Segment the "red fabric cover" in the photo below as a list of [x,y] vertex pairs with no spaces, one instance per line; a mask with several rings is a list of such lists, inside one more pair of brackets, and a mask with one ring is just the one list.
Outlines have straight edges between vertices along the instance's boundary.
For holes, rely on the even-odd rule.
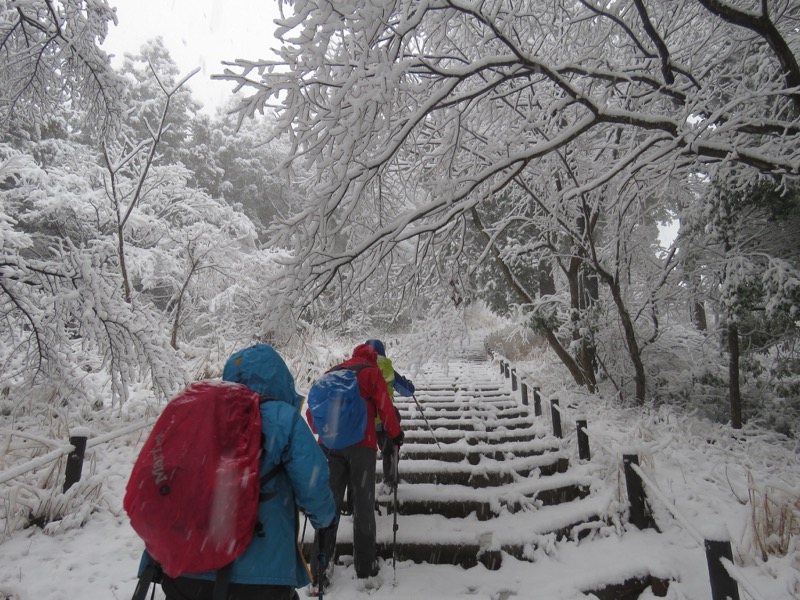
[[254,533],[258,509],[261,420],[258,395],[243,385],[219,381],[203,381],[192,384],[167,404],[145,443],[133,468],[126,490],[124,506],[133,528],[144,541],[148,553],[161,564],[165,573],[171,577],[221,568],[244,552]]

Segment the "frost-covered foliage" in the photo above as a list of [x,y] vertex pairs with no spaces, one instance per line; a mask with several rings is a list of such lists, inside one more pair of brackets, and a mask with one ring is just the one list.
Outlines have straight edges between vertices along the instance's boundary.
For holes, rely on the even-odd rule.
[[[121,406],[132,397],[167,399],[191,378],[217,375],[230,352],[278,331],[265,326],[267,282],[274,277],[280,252],[258,249],[256,226],[238,207],[198,186],[196,174],[178,161],[181,156],[192,157],[189,121],[196,104],[183,88],[163,47],[156,42],[146,46],[150,79],[140,70],[131,90],[138,108],[129,112],[116,137],[104,140],[100,147],[87,145],[82,131],[60,126],[34,130],[0,146],[0,224],[3,257],[0,261],[0,299],[4,321],[0,358],[3,367],[2,412],[17,415],[67,406],[83,411],[86,407]],[[56,112],[53,123],[70,123],[70,113]],[[280,334],[287,340],[294,322],[284,320]]]
[[764,179],[752,185],[737,188],[722,182],[736,181],[736,177],[727,177],[723,169],[708,186],[698,201],[681,211],[682,227],[678,241],[683,275],[700,301],[697,308],[703,312],[705,359],[693,363],[706,369],[706,375],[699,380],[717,384],[724,383],[729,377],[715,358],[720,349],[730,351],[730,337],[736,335],[738,355],[732,357],[740,371],[740,382],[744,389],[742,408],[746,417],[756,417],[783,431],[792,431],[790,424],[800,411],[800,373],[797,350],[800,333],[800,261],[797,256],[796,233],[786,226],[800,209],[796,201],[800,197],[796,185],[776,186],[773,179]]
[[43,122],[56,109],[69,102],[92,116],[85,121],[90,128],[104,132],[119,124],[124,111],[122,101],[124,90],[123,80],[112,70],[108,55],[99,47],[107,35],[109,23],[118,23],[115,12],[106,0],[1,0],[0,5],[0,112],[0,128],[8,130],[9,120],[32,128]]
[[[36,164],[32,157],[3,146],[0,179],[13,183],[1,192],[2,268],[0,275],[3,326],[2,356],[4,394],[15,404],[31,407],[75,403],[103,403],[103,398],[87,396],[94,387],[83,381],[99,370],[110,374],[109,401],[124,401],[142,369],[150,374],[155,393],[162,397],[170,395],[183,380],[180,366],[166,342],[164,322],[156,311],[139,310],[124,301],[113,240],[102,233],[109,230],[103,215],[105,203],[101,189],[91,189],[92,165],[82,160],[71,162],[71,152],[54,159],[56,163],[45,169]],[[85,158],[92,154],[79,148]]]
[[574,380],[590,389],[609,384],[618,396],[642,403],[654,392],[660,366],[648,362],[660,337],[674,322],[683,323],[696,302],[677,268],[677,248],[659,252],[656,226],[697,200],[696,187],[714,165],[730,165],[727,184],[737,188],[752,185],[769,172],[782,187],[800,176],[800,72],[796,52],[799,4],[783,0],[755,7],[719,2],[556,2],[365,0],[341,3],[324,0],[282,1],[286,14],[276,34],[284,43],[279,60],[237,61],[222,75],[252,93],[239,109],[242,116],[275,107],[280,134],[292,145],[285,169],[309,172],[304,195],[284,222],[273,229],[274,241],[292,249],[280,297],[300,308],[325,300],[324,314],[348,320],[363,308],[363,297],[398,298],[423,306],[449,298],[453,306],[485,297],[505,314],[523,315],[563,361]]

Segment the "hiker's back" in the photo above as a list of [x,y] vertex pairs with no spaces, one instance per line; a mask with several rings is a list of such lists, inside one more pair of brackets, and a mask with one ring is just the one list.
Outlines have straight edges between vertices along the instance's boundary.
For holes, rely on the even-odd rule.
[[296,588],[307,584],[305,565],[296,550],[297,505],[310,515],[330,514],[321,526],[327,526],[334,516],[332,495],[328,492],[327,469],[319,470],[319,462],[307,460],[309,456],[313,456],[316,444],[307,425],[293,407],[281,402],[266,402],[261,404],[262,427],[266,436],[266,455],[260,470],[261,477],[278,468],[278,474],[262,488],[261,493],[265,500],[260,503],[258,517],[264,528],[264,536],[256,535],[243,555],[234,564],[231,580],[246,583],[268,583],[277,579],[291,582]]
[[[256,524],[246,548],[230,565],[220,570],[188,569],[175,576],[165,576],[162,585],[168,599],[192,600],[210,598],[216,582],[228,580],[229,600],[258,594],[265,599],[283,597],[288,590],[307,585],[310,580],[302,557],[297,547],[298,507],[304,511],[315,528],[328,526],[335,517],[335,507],[329,487],[327,463],[308,427],[298,413],[303,398],[296,393],[291,375],[279,355],[268,345],[260,344],[234,354],[225,366],[222,378],[246,389],[255,400],[258,424],[258,461],[250,476],[257,486]],[[188,434],[195,436],[196,463],[202,463],[207,457],[203,455],[204,440],[190,423],[182,423]],[[229,497],[222,495],[213,500],[223,511],[230,510]],[[186,540],[186,545],[204,546],[206,541],[201,537]],[[145,552],[144,565],[151,563],[151,557]],[[218,419],[226,419],[224,412]]]

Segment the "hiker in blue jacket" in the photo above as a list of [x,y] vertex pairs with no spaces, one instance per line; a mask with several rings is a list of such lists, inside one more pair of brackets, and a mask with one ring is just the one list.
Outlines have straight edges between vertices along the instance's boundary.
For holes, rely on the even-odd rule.
[[[222,380],[244,384],[267,400],[260,405],[265,454],[259,473],[263,476],[278,467],[277,474],[263,486],[262,493],[268,498],[259,504],[259,520],[263,527],[263,535],[256,534],[243,554],[233,562],[229,574],[227,600],[290,600],[297,597],[296,588],[307,586],[310,582],[307,566],[298,547],[299,520],[298,507],[305,513],[315,529],[323,530],[337,521],[336,505],[330,488],[328,463],[313,434],[299,413],[304,398],[296,393],[292,376],[280,355],[268,344],[260,344],[235,353],[225,365]],[[214,583],[220,571],[184,575],[174,579],[163,575],[162,588],[168,600],[213,600]]]

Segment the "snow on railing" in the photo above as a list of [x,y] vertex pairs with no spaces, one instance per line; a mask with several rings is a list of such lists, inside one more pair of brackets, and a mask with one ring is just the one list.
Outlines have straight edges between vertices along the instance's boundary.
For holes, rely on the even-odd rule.
[[[763,596],[758,593],[746,577],[743,571],[732,562],[732,554],[728,532],[722,529],[713,532],[708,532],[704,535],[681,513],[659,488],[638,465],[632,465],[632,468],[648,489],[651,495],[657,499],[683,527],[697,543],[700,547],[705,548],[709,565],[709,569],[723,567],[731,579],[735,580],[744,591],[755,600],[763,600]],[[713,598],[738,598],[727,589],[715,591],[712,576],[712,592]]]
[[0,473],[0,484],[5,483],[22,475],[42,467],[67,455],[67,462],[63,492],[80,480],[85,452],[85,450],[144,428],[153,424],[153,419],[144,419],[115,431],[98,436],[89,440],[90,430],[84,427],[77,427],[72,429],[68,444],[47,438],[24,432],[11,430],[1,430],[0,434],[25,438],[55,449],[48,453],[25,462]]
[[74,446],[67,444],[62,447],[12,468],[0,474],[0,484],[5,483],[15,478],[33,470],[37,469],[58,459],[74,450]]
[[[599,436],[589,432],[586,417],[578,416],[575,420],[580,460],[590,460],[589,438],[610,456],[622,454],[630,510],[629,517],[632,524],[641,529],[655,525],[651,515],[647,514],[644,485],[646,485],[651,496],[659,500],[668,511],[706,552],[713,600],[739,600],[739,586],[754,600],[764,600],[747,579],[742,570],[733,563],[731,544],[727,531],[718,531],[701,534],[647,476],[638,464],[639,458],[637,452],[622,449],[618,452],[610,449],[602,443]],[[535,379],[517,367],[512,367],[507,359],[498,355],[493,355],[493,359],[499,361],[501,374],[511,381],[513,393],[519,389],[523,406],[529,404],[529,383],[533,392],[534,416],[542,416],[541,403],[543,399],[549,402],[553,435],[562,439],[561,419],[568,414],[556,398],[543,398],[539,386],[534,384]],[[524,376],[518,382],[518,372]]]

